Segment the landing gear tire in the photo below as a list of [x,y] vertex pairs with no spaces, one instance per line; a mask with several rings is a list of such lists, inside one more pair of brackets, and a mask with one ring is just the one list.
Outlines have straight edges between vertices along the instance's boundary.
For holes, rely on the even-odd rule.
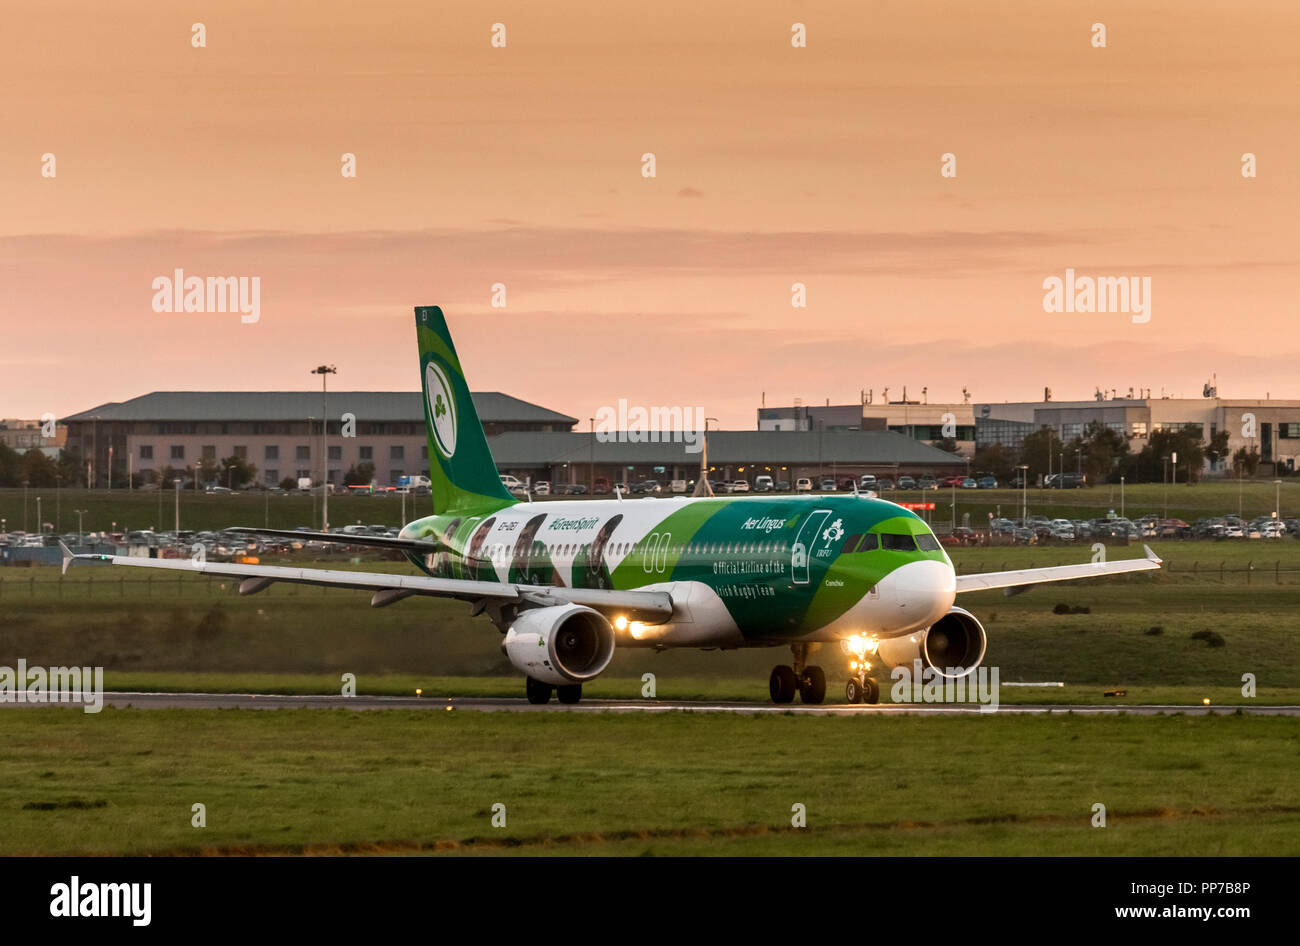
[[875,680],[868,677],[865,682],[863,697],[863,702],[870,704],[878,704],[880,695],[879,690],[879,686]]
[[848,704],[859,704],[863,701],[864,689],[858,678],[850,677],[846,684],[845,693],[845,699]]
[[539,705],[548,703],[551,697],[552,691],[552,687],[549,685],[536,680],[530,677],[526,677],[526,693],[529,703]]
[[580,701],[582,693],[582,684],[557,686],[556,690],[559,702],[563,704],[576,704]]
[[777,704],[788,704],[792,702],[796,693],[799,689],[799,684],[793,668],[785,665],[778,665],[772,671],[769,682],[769,690],[772,701]]
[[823,669],[818,666],[807,666],[804,671],[803,678],[799,687],[799,693],[803,703],[815,705],[821,704],[825,701],[826,687],[826,678]]

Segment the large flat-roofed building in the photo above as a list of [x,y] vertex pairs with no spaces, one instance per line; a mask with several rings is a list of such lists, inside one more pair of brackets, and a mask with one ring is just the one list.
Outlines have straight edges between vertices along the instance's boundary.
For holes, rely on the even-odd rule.
[[1154,431],[1194,429],[1206,444],[1218,431],[1227,431],[1229,457],[1239,449],[1257,450],[1263,463],[1283,462],[1292,471],[1300,461],[1300,400],[1204,397],[1200,398],[1111,398],[1099,400],[984,403],[975,404],[976,441],[980,447],[999,442],[1008,447],[1018,447],[1025,433],[1049,426],[1066,442],[1080,436],[1089,423],[1098,422],[1130,438],[1130,450],[1141,451]]
[[[182,470],[236,455],[256,467],[260,485],[278,485],[283,478],[309,478],[319,484],[322,470],[321,417],[328,416],[328,481],[339,486],[348,470],[366,462],[373,465],[376,483],[391,484],[404,474],[428,474],[429,464],[422,393],[418,392],[329,392],[324,401],[320,392],[154,392],[127,401],[105,404],[66,418],[68,446],[91,461],[94,485],[107,486],[110,450],[114,485],[126,486],[128,472],[152,477],[164,469]],[[498,392],[472,393],[476,410],[489,436],[511,432],[568,432],[577,419]],[[345,414],[352,418],[351,436],[344,436]]]
[[33,448],[38,449],[50,459],[57,459],[60,451],[66,445],[67,429],[63,424],[57,424],[51,432],[51,436],[45,436],[47,425],[41,420],[19,419],[0,419],[0,444],[19,453],[24,453]]
[[963,456],[973,456],[976,439],[976,423],[972,405],[968,403],[928,403],[909,400],[897,401],[876,401],[864,399],[862,404],[816,406],[798,404],[786,407],[760,407],[758,411],[758,430],[792,432],[824,430],[829,431],[892,431],[914,440],[929,443],[952,439]]
[[[707,455],[710,479],[730,481],[768,475],[775,481],[834,477],[838,484],[870,472],[879,475],[951,475],[966,470],[966,460],[898,433],[837,430],[799,431],[739,431],[717,430],[708,432]],[[514,432],[491,438],[489,444],[498,468],[523,480],[591,484],[597,479],[630,483],[651,479],[663,482],[697,479],[701,464],[700,443],[662,438],[657,442],[631,442],[623,435],[604,436],[585,432],[555,433]]]

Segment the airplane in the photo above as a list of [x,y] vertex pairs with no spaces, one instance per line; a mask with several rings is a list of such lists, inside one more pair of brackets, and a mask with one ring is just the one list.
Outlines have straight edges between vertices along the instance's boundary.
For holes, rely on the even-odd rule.
[[441,308],[421,305],[414,310],[428,440],[433,514],[408,522],[395,538],[248,527],[246,533],[401,550],[421,575],[205,562],[198,547],[194,560],[150,559],[63,551],[63,569],[79,561],[175,570],[240,579],[239,593],[250,596],[277,582],[365,589],[377,609],[417,595],[469,601],[472,615],[485,614],[502,634],[501,649],[525,680],[525,695],[531,703],[578,703],[583,685],[607,669],[617,648],[694,648],[789,647],[793,659],[772,669],[768,691],[776,704],[825,702],[827,673],[809,659],[819,646],[837,643],[852,660],[844,695],[847,703],[878,703],[879,685],[868,675],[871,657],[893,667],[921,663],[945,679],[970,675],[984,658],[987,636],[977,617],[954,604],[959,594],[1000,587],[1012,594],[1036,584],[1159,569],[1161,562],[1148,546],[1144,558],[958,576],[930,526],[909,509],[868,494],[657,497],[534,502],[509,493],[493,460]]

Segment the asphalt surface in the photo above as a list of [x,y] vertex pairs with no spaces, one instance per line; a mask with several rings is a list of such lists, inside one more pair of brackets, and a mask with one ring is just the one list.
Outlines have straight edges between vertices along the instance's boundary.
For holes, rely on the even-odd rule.
[[[572,706],[552,701],[546,705],[533,705],[522,699],[440,697],[308,695],[104,692],[104,705],[118,708],[157,709],[321,709],[379,710],[385,709],[460,710],[495,712],[659,713],[681,711],[725,713],[821,715],[980,715],[980,706],[973,704],[806,705],[798,703],[780,706],[763,703],[637,700],[585,700]],[[1151,715],[1175,713],[1190,715],[1227,715],[1240,711],[1249,715],[1300,716],[1300,706],[1061,705],[1001,704],[996,713],[1006,715],[1061,715],[1069,713],[1084,715]],[[1,708],[34,704],[0,703]]]

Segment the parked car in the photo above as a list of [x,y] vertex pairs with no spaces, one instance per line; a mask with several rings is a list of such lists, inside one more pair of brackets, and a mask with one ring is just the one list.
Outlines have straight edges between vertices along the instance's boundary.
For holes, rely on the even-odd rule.
[[551,495],[551,485],[549,481],[542,480],[533,484],[532,491],[533,495],[542,496],[547,496]]
[[964,477],[960,485],[964,489],[974,489],[978,488],[978,483],[973,477]]
[[943,479],[941,485],[945,488],[961,487],[965,479],[968,479],[963,475],[952,475]]
[[775,484],[775,491],[780,492],[791,492],[791,482],[784,480],[778,480]]
[[996,478],[992,476],[985,476],[977,479],[977,486],[981,489],[994,489],[998,488],[998,483]]
[[796,479],[794,488],[796,492],[800,492],[811,491],[813,487],[811,479],[806,477],[800,477]]
[[755,478],[753,486],[754,492],[771,492],[774,488],[774,479],[769,475],[760,475]]
[[889,478],[880,478],[877,482],[876,491],[891,490],[897,488],[893,480]]
[[751,489],[749,482],[743,479],[738,479],[731,482],[730,487],[730,492],[735,493],[748,493]]
[[820,491],[825,492],[833,492],[837,491],[837,487],[835,479],[832,477],[823,477],[820,482],[819,487]]
[[903,475],[898,478],[897,488],[901,490],[912,490],[918,488],[915,479],[909,475]]

